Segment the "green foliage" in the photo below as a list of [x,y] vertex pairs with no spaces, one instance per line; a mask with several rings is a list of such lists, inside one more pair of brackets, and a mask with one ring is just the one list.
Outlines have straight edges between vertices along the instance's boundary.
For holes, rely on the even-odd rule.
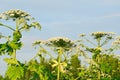
[[9,64],[19,65],[18,61],[16,59],[12,58],[8,59],[10,58],[5,58],[4,61]]
[[119,64],[120,60],[114,57],[114,55],[111,55],[103,54],[99,56],[102,58],[98,58],[99,62],[97,63],[100,65],[100,69],[104,74],[108,74],[109,75],[113,78],[113,76],[115,80],[116,79],[120,78],[120,76],[117,75],[120,73],[119,69],[120,71]]
[[22,35],[20,31],[17,30],[13,32],[13,41],[19,41],[20,39],[21,37],[22,39]]
[[[0,55],[8,53],[8,55],[12,55],[13,54],[13,50],[19,50],[21,48],[22,44],[21,42],[14,40],[10,41],[8,41],[4,43],[0,44]],[[18,39],[17,38],[17,40],[18,40]]]
[[11,49],[19,50],[21,48],[22,44],[21,42],[10,41],[9,43],[9,47],[13,48]]
[[0,44],[0,55],[8,53],[10,56],[12,54],[13,50],[9,44],[9,42],[5,42],[7,43]]
[[23,67],[19,66],[9,66],[6,72],[6,76],[7,76],[12,80],[20,80],[22,76],[23,78],[24,75],[24,71]]
[[[112,40],[114,37],[114,33],[112,32],[94,32],[89,36],[92,36],[94,41],[96,41],[96,43],[91,40],[86,38],[84,34],[80,35],[80,40],[74,41],[71,40],[65,37],[61,37],[51,38],[45,41],[41,40],[37,41],[32,45],[34,46],[38,46],[39,50],[38,52],[30,61],[23,63],[16,58],[17,53],[16,51],[21,49],[22,45],[23,44],[21,40],[22,36],[22,31],[25,30],[29,30],[32,28],[36,28],[41,29],[41,26],[37,21],[31,21],[35,19],[32,17],[27,13],[23,11],[19,10],[10,10],[0,14],[0,19],[9,20],[13,20],[14,23],[15,21],[15,27],[11,27],[0,22],[0,26],[5,27],[11,30],[13,34],[5,36],[3,36],[0,32],[0,39],[4,38],[4,43],[0,42],[0,56],[4,54],[8,54],[11,58],[4,58],[4,60],[7,64],[7,68],[5,76],[6,77],[0,76],[0,80],[57,80],[107,80],[119,80],[120,78],[120,59],[119,55],[115,55],[114,52],[116,49],[119,50],[120,45],[120,37],[118,37],[114,40],[113,45],[106,48],[102,46],[109,44],[107,43]],[[94,46],[92,48],[88,46],[88,42]],[[54,53],[57,53],[55,57],[53,57]],[[82,59],[78,57],[83,57],[83,61]],[[84,62],[83,63],[83,64],[80,63]],[[112,53],[113,55],[110,54]]]
[[74,54],[76,55],[72,55],[70,60],[71,64],[70,68],[71,66],[71,72],[74,73],[73,76],[73,78],[76,78],[78,75],[79,70],[80,72],[79,68],[81,67],[79,58],[77,57],[79,57],[78,54]]
[[80,57],[76,54],[74,55],[72,55],[71,58],[70,63],[71,61],[71,67],[75,68],[76,69],[80,67],[80,61],[78,57]]
[[0,76],[0,80],[11,80],[7,77],[3,77],[1,74]]

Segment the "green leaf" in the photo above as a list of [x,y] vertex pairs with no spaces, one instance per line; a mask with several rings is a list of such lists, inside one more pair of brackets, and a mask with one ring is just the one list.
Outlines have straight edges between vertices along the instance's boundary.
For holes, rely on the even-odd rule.
[[7,70],[6,75],[7,76],[12,80],[16,80],[22,78],[24,75],[24,71],[23,67],[19,66],[9,66]]
[[14,64],[19,65],[18,61],[16,59],[12,58],[8,59],[10,58],[3,58],[5,59],[3,60],[9,64]]
[[71,62],[71,66],[76,69],[76,68],[80,67],[80,63],[81,63],[79,59],[77,54],[73,55],[72,56],[70,62]]
[[15,41],[19,41],[20,39],[21,37],[22,39],[22,35],[20,31],[17,30],[13,32],[13,40]]
[[82,71],[78,73],[79,77],[85,76],[84,75],[84,73],[86,72]]
[[37,73],[39,71],[39,67],[40,67],[38,63],[35,61],[31,61],[29,67],[28,65],[28,70],[33,71]]
[[6,44],[0,44],[0,55],[4,54],[6,49]]
[[10,43],[9,41],[9,46],[13,49],[20,49],[22,45],[22,43],[21,42],[17,42],[11,41]]

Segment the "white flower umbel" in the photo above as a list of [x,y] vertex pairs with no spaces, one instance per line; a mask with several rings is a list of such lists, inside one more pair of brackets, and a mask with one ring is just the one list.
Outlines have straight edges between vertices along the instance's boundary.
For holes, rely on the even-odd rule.
[[82,33],[84,34],[80,34],[79,36],[82,37],[86,36],[86,34]]
[[60,47],[64,49],[69,49],[74,46],[74,42],[68,38],[64,37],[53,37],[55,38],[51,38],[47,40],[46,45],[51,46],[56,48]]
[[[16,22],[16,29],[21,31],[24,30],[31,30],[29,29],[33,27],[34,28],[41,29],[41,24],[40,26],[39,22],[35,21],[35,19],[29,14],[28,13],[21,10],[16,10],[12,9],[14,10],[9,10],[0,14],[0,19],[7,20],[12,20]],[[10,29],[14,31],[15,30],[11,27],[7,25],[1,24],[1,25]]]
[[98,32],[94,32],[90,34],[96,39],[101,38],[107,36],[105,37],[110,37],[116,33],[112,32],[104,32],[100,31]]
[[29,20],[33,19],[29,14],[21,10],[16,10],[12,9],[14,10],[9,10],[1,14],[0,13],[0,18],[3,19],[7,20],[10,19],[16,20],[18,18],[23,18],[27,20]]
[[114,39],[116,40],[111,44],[114,45],[120,45],[120,36],[118,36]]
[[37,41],[33,42],[33,45],[38,45],[36,44],[40,45],[38,44],[44,44],[46,42],[43,40],[35,40]]

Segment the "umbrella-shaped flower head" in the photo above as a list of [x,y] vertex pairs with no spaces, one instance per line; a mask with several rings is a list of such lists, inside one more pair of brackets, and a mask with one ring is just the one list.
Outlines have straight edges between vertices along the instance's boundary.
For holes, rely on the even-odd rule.
[[21,10],[9,10],[1,14],[0,15],[0,19],[1,19],[10,20],[8,19],[16,20],[18,18],[24,18],[25,20],[29,20],[33,19],[29,14]]
[[73,47],[75,46],[74,42],[68,38],[64,37],[54,37],[56,38],[51,38],[47,40],[46,45],[51,46],[57,48],[59,47],[65,49],[63,50],[68,50]]
[[[0,19],[7,20],[12,20],[16,22],[16,29],[21,30],[29,30],[31,27],[41,29],[41,24],[40,26],[39,22],[35,21],[33,21],[34,19],[31,15],[26,12],[25,12],[21,10],[16,10],[12,9],[14,10],[9,10],[0,14]],[[2,26],[9,27],[1,23],[0,24]],[[13,30],[15,29],[8,27]]]
[[111,39],[112,37],[112,35],[116,34],[113,32],[104,32],[98,31],[100,32],[93,32],[91,35],[96,39],[101,38],[106,36],[107,38]]
[[113,45],[120,45],[120,36],[117,36],[114,42],[113,41]]

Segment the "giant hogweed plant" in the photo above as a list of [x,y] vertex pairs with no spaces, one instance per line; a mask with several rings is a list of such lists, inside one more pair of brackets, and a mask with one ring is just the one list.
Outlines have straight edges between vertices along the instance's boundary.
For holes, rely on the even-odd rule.
[[[68,38],[64,37],[54,37],[56,38],[51,38],[46,41],[43,41],[39,40],[41,41],[37,41],[33,44],[36,45],[40,44],[38,45],[42,44],[41,43],[51,48],[52,48],[53,51],[57,52],[57,59],[55,59],[52,57],[51,63],[50,63],[52,67],[53,68],[57,69],[57,73],[55,70],[55,72],[57,76],[57,80],[62,80],[60,79],[61,73],[64,73],[66,71],[64,69],[67,65],[66,61],[67,57],[65,53],[71,50],[75,45],[73,41]],[[64,62],[60,59],[62,59],[62,56],[64,56]],[[40,46],[40,51],[41,49],[44,50],[44,48]]]
[[[80,40],[78,41],[84,41],[84,40],[88,42],[94,46],[92,49],[91,47],[84,45],[86,44],[80,43],[78,44],[82,45],[83,50],[84,48],[84,54],[85,56],[83,57],[87,58],[90,66],[89,65],[89,70],[91,74],[94,73],[96,73],[96,77],[95,75],[94,79],[99,79],[99,80],[103,79],[107,79],[111,80],[115,78],[117,79],[120,77],[116,76],[118,77],[115,77],[115,73],[117,76],[119,73],[120,68],[119,68],[118,64],[119,66],[119,58],[116,58],[114,54],[114,51],[116,48],[119,49],[119,38],[118,36],[114,42],[113,43],[111,47],[110,45],[108,49],[105,49],[104,46],[108,44],[113,38],[114,40],[114,37],[115,33],[111,32],[94,32],[90,34],[92,35],[91,36],[94,38],[91,40],[85,37],[85,34],[81,34],[80,36]],[[92,53],[92,59],[89,58],[85,53],[89,53],[88,52]],[[93,42],[93,39],[96,40],[96,45],[95,42]],[[111,75],[110,71],[111,72],[114,71],[114,75],[113,72]],[[93,60],[91,61],[89,60]],[[87,73],[89,73],[88,71]]]
[[[91,53],[92,55],[92,59],[96,59],[96,57],[100,54],[105,52],[106,53],[112,53],[114,49],[113,48],[112,46],[108,45],[109,47],[105,49],[104,46],[107,47],[106,45],[111,41],[113,40],[115,33],[111,32],[104,32],[98,31],[100,32],[95,32],[91,33],[90,37],[86,37],[86,35],[84,34],[80,34],[80,39],[78,40],[78,44],[82,47],[80,48],[84,50],[82,51],[86,51],[86,53]],[[91,36],[93,39],[90,39]],[[90,45],[85,45],[88,44]],[[94,47],[91,47],[92,46]]]
[[9,10],[5,12],[0,14],[0,19],[7,20],[5,21],[12,20],[14,23],[15,21],[15,26],[13,27],[10,26],[2,23],[0,23],[0,27],[4,27],[7,28],[12,31],[12,35],[7,36],[9,37],[3,36],[1,34],[1,38],[7,38],[6,42],[5,43],[1,43],[0,46],[0,55],[7,54],[11,56],[11,58],[5,58],[4,60],[7,64],[8,62],[8,68],[6,72],[6,76],[8,76],[11,80],[15,80],[19,79],[24,76],[24,69],[21,64],[16,58],[17,53],[16,52],[16,51],[21,49],[23,43],[21,41],[22,35],[22,31],[31,29],[32,27],[36,28],[41,29],[41,27],[39,23],[33,20],[35,19],[29,14],[21,10]]
[[[38,49],[39,47],[39,50],[37,54],[29,61],[25,63],[21,63],[16,57],[17,53],[17,50],[20,50],[23,44],[21,40],[22,36],[22,31],[31,29],[32,27],[40,29],[41,27],[39,23],[35,21],[33,17],[32,17],[27,13],[23,11],[19,10],[10,10],[0,14],[0,19],[8,20],[12,20],[15,24],[15,28],[2,23],[0,23],[0,27],[4,27],[7,28],[12,31],[12,35],[5,36],[0,33],[0,40],[1,38],[7,41],[1,42],[0,44],[0,55],[8,54],[11,58],[5,58],[4,60],[8,65],[8,67],[4,78],[0,75],[0,80],[119,80],[120,78],[120,57],[110,53],[114,53],[115,50],[119,50],[120,48],[120,40],[119,36],[113,41],[112,46],[105,49],[104,46],[108,44],[113,38],[114,40],[114,33],[112,32],[94,32],[90,35],[94,38],[90,40],[88,36],[85,36],[85,34],[81,34],[80,36],[80,40],[76,41],[72,41],[71,39],[64,37],[59,37],[51,38],[47,40],[38,40],[33,43],[33,46]],[[84,62],[86,63],[81,64],[81,61],[83,61],[83,58],[81,59],[80,57],[84,57],[85,61]],[[95,47],[88,46],[88,43],[92,44]],[[91,53],[92,57],[92,58],[86,54]]]
[[[105,52],[109,53],[110,52],[103,49],[95,58],[90,59],[85,53],[86,53],[86,49],[81,49],[84,48],[84,47],[87,48],[84,44],[79,44],[74,42],[69,39],[62,37],[57,37],[55,38],[51,38],[46,41],[36,41],[35,44],[38,45],[39,45],[40,49],[38,53],[41,59],[39,60],[42,61],[42,64],[39,66],[44,65],[44,69],[41,70],[44,71],[38,74],[42,74],[42,78],[41,76],[38,77],[43,80],[48,79],[53,80],[51,79],[64,80],[80,80],[80,79],[84,80],[91,79],[95,80],[100,79],[100,80],[104,79],[108,79],[110,80],[115,79],[119,79],[119,75],[120,69],[119,62],[120,62],[118,57],[113,56],[115,55],[104,54],[103,52]],[[90,65],[87,69],[85,66],[81,66],[81,62],[79,58],[79,56],[84,56],[87,61],[88,61]],[[57,57],[56,59],[51,55],[48,52],[48,50],[46,50],[45,46],[49,47],[46,49],[50,48],[57,53]],[[43,59],[44,54],[48,54],[52,60],[47,61],[49,62],[44,62],[48,64],[45,64],[43,64],[44,60],[46,60],[45,56]],[[64,55],[68,53],[70,54],[71,52],[72,51],[72,55]],[[112,70],[112,74],[108,74],[111,72]],[[45,68],[50,69],[46,71],[47,70]],[[72,45],[69,43],[72,42]],[[67,56],[67,60],[66,61],[66,56]],[[73,50],[75,49],[75,53]],[[95,52],[97,51],[92,50]],[[113,48],[112,48],[110,49],[115,49]],[[45,65],[46,65],[48,66],[46,67]],[[46,74],[47,76],[47,77],[45,76]],[[88,40],[87,42],[89,42]],[[44,47],[43,45],[44,43]],[[38,69],[37,71],[39,71]],[[111,33],[110,34],[111,36]],[[67,43],[69,44],[66,44]]]

